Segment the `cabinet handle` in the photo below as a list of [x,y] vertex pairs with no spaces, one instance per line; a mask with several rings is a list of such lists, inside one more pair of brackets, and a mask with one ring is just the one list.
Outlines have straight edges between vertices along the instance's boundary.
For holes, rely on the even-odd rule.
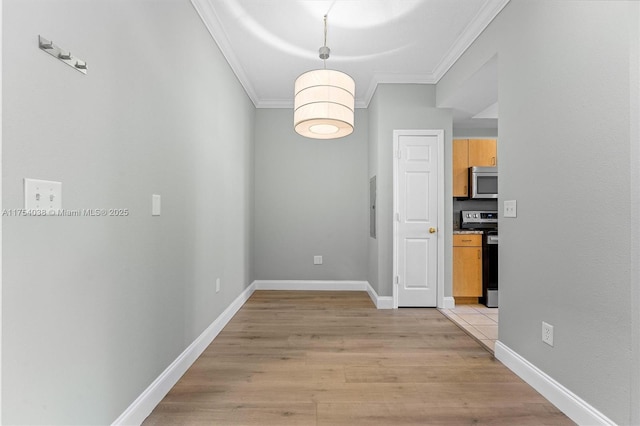
[[478,253],[478,258],[480,261],[481,257],[481,252],[479,249],[477,253]]
[[473,240],[469,239],[463,239],[460,241],[465,242],[470,242]]
[[496,157],[492,157],[492,165],[495,166],[496,164]]

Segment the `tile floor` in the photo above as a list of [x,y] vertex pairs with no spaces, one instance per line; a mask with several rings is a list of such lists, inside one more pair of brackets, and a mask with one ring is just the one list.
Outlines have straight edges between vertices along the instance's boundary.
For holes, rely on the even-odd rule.
[[484,346],[493,353],[495,346],[495,342],[498,338],[498,324],[499,308],[487,308],[486,306],[473,304],[474,305],[458,305],[453,309],[440,309],[441,312],[477,340]]

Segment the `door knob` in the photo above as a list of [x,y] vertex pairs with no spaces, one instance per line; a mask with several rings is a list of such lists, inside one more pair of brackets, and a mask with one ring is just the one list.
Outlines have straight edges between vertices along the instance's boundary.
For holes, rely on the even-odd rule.
[[430,228],[429,229],[429,233],[433,234],[434,233],[436,232],[436,228],[432,227]]

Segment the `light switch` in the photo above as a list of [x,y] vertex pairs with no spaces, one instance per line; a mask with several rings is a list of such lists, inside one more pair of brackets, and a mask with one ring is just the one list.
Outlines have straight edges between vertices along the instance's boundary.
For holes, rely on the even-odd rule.
[[62,209],[61,182],[40,180],[24,178],[24,206],[25,210],[42,210],[46,211],[46,215],[55,215]]
[[152,216],[160,216],[161,214],[161,196],[153,193],[152,198]]
[[503,216],[506,218],[513,218],[517,217],[517,205],[516,200],[506,200],[508,201],[504,201],[504,212]]

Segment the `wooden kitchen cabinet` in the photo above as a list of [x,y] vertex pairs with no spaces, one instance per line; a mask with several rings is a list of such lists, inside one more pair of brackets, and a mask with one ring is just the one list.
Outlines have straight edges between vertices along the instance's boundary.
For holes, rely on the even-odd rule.
[[494,139],[453,139],[453,164],[452,168],[453,180],[453,197],[468,197],[469,193],[468,186],[469,177],[468,172],[469,167],[476,166],[497,166],[497,141]]
[[497,144],[495,139],[469,139],[469,167],[476,166],[497,166]]
[[482,296],[482,235],[478,234],[462,234],[458,235],[453,235],[453,296],[457,304],[472,303],[478,303],[478,298]]
[[453,197],[468,197],[468,166],[469,147],[467,139],[457,139],[453,141]]

